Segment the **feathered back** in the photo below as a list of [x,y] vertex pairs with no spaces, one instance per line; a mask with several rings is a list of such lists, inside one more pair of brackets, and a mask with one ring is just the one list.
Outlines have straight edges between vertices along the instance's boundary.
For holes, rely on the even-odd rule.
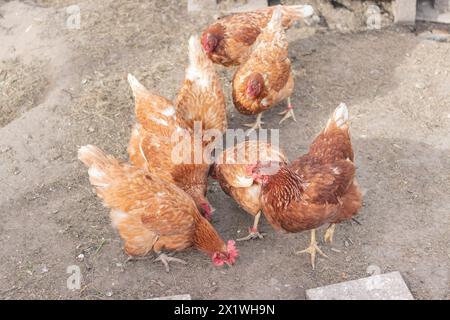
[[285,31],[282,24],[283,18],[282,6],[278,4],[273,11],[272,16],[269,22],[258,37],[254,45],[255,51],[262,51],[267,50],[268,47],[272,47],[276,46],[282,48],[287,48],[288,44],[286,36]]
[[180,124],[176,118],[176,111],[172,103],[165,98],[151,93],[132,75],[128,73],[128,81],[135,97],[135,111],[137,122],[141,124],[143,128],[156,134],[161,134],[164,136],[169,137],[176,130],[181,130]]
[[223,133],[227,129],[226,109],[225,100],[220,83],[212,62],[202,49],[200,39],[196,36],[191,36],[189,40],[189,64],[186,69],[184,82],[178,93],[175,103],[177,117],[183,122],[184,126],[193,131],[195,122],[201,122],[203,130],[216,129]]

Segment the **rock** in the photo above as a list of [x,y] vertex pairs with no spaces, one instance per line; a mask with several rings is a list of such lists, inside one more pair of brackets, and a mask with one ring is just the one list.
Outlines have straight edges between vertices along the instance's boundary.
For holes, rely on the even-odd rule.
[[307,290],[306,293],[307,299],[312,300],[415,300],[408,288],[399,272],[395,271],[390,273],[382,274],[356,280],[349,281],[322,287]]
[[5,153],[9,151],[10,149],[11,151],[11,147],[9,146],[4,146],[6,147],[2,147],[0,150],[0,153]]

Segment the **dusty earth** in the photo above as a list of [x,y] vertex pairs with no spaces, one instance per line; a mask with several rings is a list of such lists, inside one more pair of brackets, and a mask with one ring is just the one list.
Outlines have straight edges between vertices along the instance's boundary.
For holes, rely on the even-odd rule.
[[[187,39],[214,19],[211,13],[187,14],[186,5],[175,1],[76,1],[81,10],[81,29],[67,29],[67,8],[73,1],[40,0],[36,2],[0,1],[0,299],[137,299],[188,293],[195,299],[305,299],[305,289],[367,276],[371,272],[400,271],[416,299],[449,299],[450,217],[450,44],[421,40],[411,28],[391,26],[378,31],[337,30],[342,24],[330,23],[313,27],[298,26],[289,31],[290,50],[296,81],[294,100],[298,122],[288,122],[280,129],[281,142],[291,159],[303,153],[339,102],[349,105],[359,181],[365,192],[364,205],[358,218],[362,225],[352,222],[339,224],[333,246],[320,242],[329,259],[318,257],[316,271],[311,270],[308,256],[296,256],[293,252],[307,246],[310,234],[276,234],[264,220],[260,228],[268,234],[264,240],[238,244],[242,256],[234,268],[215,268],[204,254],[191,250],[176,255],[188,261],[188,266],[173,265],[170,273],[166,273],[162,265],[146,260],[126,264],[121,241],[109,223],[108,212],[91,191],[86,170],[76,158],[77,147],[90,142],[125,160],[126,148],[133,119],[133,98],[125,78],[130,71],[149,88],[170,98],[174,97],[183,77]],[[217,210],[212,222],[226,240],[242,236],[253,221],[211,181],[209,197]],[[66,268],[78,264],[82,273],[81,290],[68,291]],[[230,127],[239,128],[250,119],[237,113],[228,98]],[[266,127],[279,128],[279,106],[265,115]],[[231,71],[219,68],[225,89],[229,94]],[[433,28],[429,25],[417,25],[418,29]]]

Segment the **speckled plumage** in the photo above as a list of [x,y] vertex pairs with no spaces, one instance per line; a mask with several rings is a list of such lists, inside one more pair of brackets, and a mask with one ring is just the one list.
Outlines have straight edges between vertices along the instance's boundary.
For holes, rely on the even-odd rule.
[[[174,132],[184,132],[193,137],[195,120],[201,122],[203,130],[216,129],[220,135],[227,129],[225,101],[221,87],[213,65],[203,51],[197,38],[192,36],[189,41],[189,65],[186,70],[185,79],[178,95],[174,106],[166,99],[149,93],[133,76],[129,82],[134,92],[136,105],[135,110],[138,123],[134,126],[130,140],[128,150],[131,162],[168,181],[174,183],[185,191],[193,198],[199,209],[203,210],[202,206],[210,204],[206,198],[207,180],[209,165],[201,159],[201,163],[193,163],[194,157],[194,141],[185,147],[191,150],[191,163],[176,163],[172,158],[172,152],[179,142],[171,138]],[[201,144],[204,149],[213,139],[207,139]]]
[[189,66],[187,67],[184,81],[175,101],[177,117],[183,120],[186,127],[193,129],[195,121],[202,121],[202,130],[209,130],[214,129],[224,133],[227,128],[226,107],[225,100],[220,81],[215,71],[214,66],[203,51],[197,37],[191,37],[189,41]]
[[193,246],[209,253],[220,252],[227,253],[226,245],[208,221],[201,216],[191,197],[175,185],[167,182],[155,175],[129,164],[121,163],[111,156],[106,155],[99,149],[93,146],[86,146],[79,149],[79,159],[89,168],[90,182],[95,188],[97,194],[111,210],[110,216],[113,224],[118,230],[125,244],[125,250],[129,255],[138,256],[146,255],[151,250],[159,253],[162,249],[175,250],[181,250]]
[[[223,191],[230,196],[248,213],[254,216],[261,210],[260,197],[261,186],[253,181],[252,176],[248,173],[247,165],[256,165],[257,160],[264,161],[287,162],[287,158],[282,151],[268,143],[253,141],[247,141],[222,151],[224,152],[217,157],[223,159],[221,164],[216,164],[214,168],[214,173]],[[244,163],[238,163],[238,152],[242,152]],[[261,152],[265,150],[268,152]]]
[[[268,8],[250,12],[232,14],[219,18],[218,21],[206,28],[202,35],[202,39],[208,34],[216,35],[220,40],[216,50],[208,54],[209,58],[215,63],[221,64],[225,66],[239,65],[245,62],[250,54],[254,43],[262,31],[267,25],[271,18],[274,7]],[[282,23],[284,28],[288,28],[297,20],[303,16],[301,12],[302,6],[282,6],[283,18]]]
[[274,228],[290,232],[298,232],[316,228],[325,223],[338,223],[355,215],[362,205],[362,197],[355,179],[355,166],[353,162],[353,152],[351,144],[347,119],[339,126],[336,123],[336,111],[334,117],[329,121],[326,128],[321,132],[311,145],[308,153],[296,160],[290,165],[283,168],[275,175],[269,176],[267,182],[263,184],[261,192],[261,202],[264,214]]
[[[240,113],[248,115],[254,115],[262,112],[268,109],[289,97],[292,93],[294,85],[294,79],[291,72],[291,63],[288,57],[288,43],[283,29],[280,23],[280,16],[277,21],[271,21],[263,31],[254,45],[254,49],[246,62],[239,66],[233,78],[232,85],[232,91],[233,101],[236,108]],[[250,96],[247,91],[249,83],[250,77],[256,74],[262,75],[261,92],[256,96]]]

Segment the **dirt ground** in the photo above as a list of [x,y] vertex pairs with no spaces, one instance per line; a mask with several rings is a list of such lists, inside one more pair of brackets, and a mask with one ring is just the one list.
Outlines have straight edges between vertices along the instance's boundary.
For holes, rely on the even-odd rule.
[[[126,80],[127,72],[132,73],[149,88],[170,98],[174,97],[183,77],[188,36],[198,32],[215,18],[209,13],[187,14],[186,4],[175,1],[122,1],[108,0],[76,1],[81,10],[81,29],[66,28],[66,8],[74,1],[40,0],[36,2],[0,1],[0,299],[140,299],[188,293],[195,299],[304,299],[306,289],[368,276],[373,270],[381,272],[400,271],[416,299],[450,299],[450,133],[450,44],[421,40],[412,28],[391,26],[378,31],[341,30],[342,24],[329,21],[328,27],[296,27],[289,31],[290,51],[296,83],[293,97],[298,123],[288,122],[280,129],[281,143],[291,159],[306,151],[309,143],[324,125],[332,111],[341,102],[346,102],[350,111],[358,179],[365,193],[363,207],[357,219],[362,223],[348,222],[337,226],[334,245],[319,243],[329,258],[318,257],[316,270],[311,270],[308,256],[296,256],[293,252],[307,247],[310,233],[278,234],[263,220],[260,227],[268,235],[262,240],[239,244],[240,258],[234,268],[215,268],[204,254],[191,249],[176,256],[189,262],[187,266],[173,265],[170,273],[165,272],[163,266],[147,260],[124,264],[126,257],[119,237],[110,224],[107,210],[91,191],[85,167],[75,158],[78,147],[85,144],[94,144],[125,160],[126,147],[134,118],[132,94]],[[243,236],[252,220],[211,181],[209,198],[216,210],[213,223],[225,240]],[[71,265],[80,265],[83,278],[80,290],[67,290],[67,267]],[[230,128],[240,128],[250,119],[237,113],[228,98]],[[280,106],[265,114],[266,127],[278,128]],[[226,92],[230,92],[231,71],[219,68]],[[433,28],[422,23],[417,29]]]

